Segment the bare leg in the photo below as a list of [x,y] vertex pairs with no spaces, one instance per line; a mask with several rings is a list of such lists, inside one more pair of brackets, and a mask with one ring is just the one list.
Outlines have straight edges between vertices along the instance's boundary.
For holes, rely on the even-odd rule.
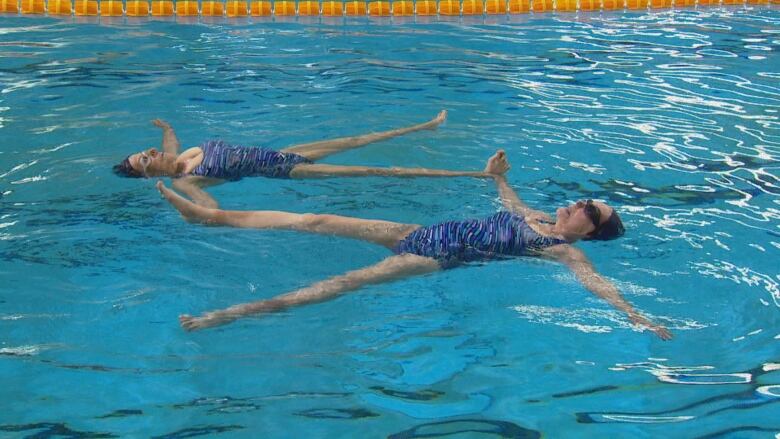
[[172,180],[172,186],[177,190],[183,193],[191,199],[197,204],[210,208],[218,208],[218,202],[201,188],[222,184],[225,180],[198,176],[185,176]]
[[315,178],[338,177],[373,176],[414,177],[463,177],[492,178],[502,175],[510,168],[503,150],[498,150],[494,155],[490,157],[484,171],[456,171],[419,168],[384,168],[357,166],[349,166],[322,164],[300,164],[295,166],[289,176],[296,179]]
[[303,231],[313,233],[335,235],[368,241],[390,248],[394,246],[408,234],[420,227],[419,225],[406,224],[377,220],[368,220],[334,215],[300,214],[277,211],[229,211],[204,207],[191,202],[169,189],[161,181],[156,184],[159,191],[181,214],[188,221],[214,225],[221,225],[246,228],[267,229],[279,229]]
[[365,285],[388,282],[406,277],[434,272],[441,268],[439,264],[435,259],[409,254],[404,254],[390,257],[375,265],[354,271],[319,282],[305,288],[275,297],[271,299],[236,305],[222,310],[208,312],[197,318],[187,315],[181,315],[179,319],[182,327],[189,331],[226,324],[240,318],[255,314],[275,312],[289,308],[329,300],[347,292],[356,290]]
[[317,160],[332,154],[355,148],[379,141],[388,139],[424,129],[434,129],[446,119],[447,114],[446,110],[442,110],[434,119],[424,123],[403,128],[381,132],[310,143],[293,146],[281,150],[281,152],[291,152],[305,157],[311,160]]

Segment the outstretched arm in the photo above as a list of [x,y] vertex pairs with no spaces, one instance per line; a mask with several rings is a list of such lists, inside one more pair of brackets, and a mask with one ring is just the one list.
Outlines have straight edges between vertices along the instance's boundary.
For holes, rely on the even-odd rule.
[[163,134],[162,147],[163,151],[167,154],[177,154],[180,147],[180,144],[172,127],[166,122],[160,119],[154,119],[152,123],[163,130]]
[[263,313],[277,312],[288,308],[320,302],[334,298],[346,292],[357,290],[365,285],[388,282],[410,276],[425,274],[439,270],[440,266],[434,259],[408,254],[390,257],[375,265],[354,271],[319,282],[305,288],[265,300],[231,306],[226,309],[208,312],[199,317],[184,315],[178,317],[183,328],[190,331],[226,324],[243,317]]
[[574,273],[577,278],[586,288],[618,309],[628,314],[628,316],[632,323],[646,327],[652,331],[663,340],[668,340],[672,338],[672,334],[663,326],[654,323],[639,313],[628,301],[624,299],[620,292],[613,284],[598,273],[583,252],[568,245],[550,247],[546,253],[554,255],[556,259],[566,264]]
[[221,184],[223,180],[197,176],[186,176],[172,180],[172,186],[189,197],[194,203],[208,208],[215,209],[219,207],[215,199],[201,188]]
[[521,214],[530,219],[538,219],[551,220],[550,216],[544,212],[532,209],[526,205],[509,185],[505,177],[505,173],[510,167],[503,150],[499,150],[496,154],[489,159],[485,171],[492,176],[497,187],[501,201],[505,208],[510,211]]

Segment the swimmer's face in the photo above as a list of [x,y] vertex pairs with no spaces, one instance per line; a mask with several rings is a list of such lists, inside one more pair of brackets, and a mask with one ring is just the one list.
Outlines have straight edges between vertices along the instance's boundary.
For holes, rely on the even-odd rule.
[[158,151],[153,147],[141,152],[130,155],[128,158],[130,164],[133,169],[147,177],[154,177],[167,175],[164,164],[165,162],[165,153]]
[[608,219],[612,213],[613,209],[607,205],[598,201],[588,200],[581,200],[571,205],[557,209],[556,214],[556,228],[569,239],[581,239],[586,237],[595,231],[599,225],[603,224]]

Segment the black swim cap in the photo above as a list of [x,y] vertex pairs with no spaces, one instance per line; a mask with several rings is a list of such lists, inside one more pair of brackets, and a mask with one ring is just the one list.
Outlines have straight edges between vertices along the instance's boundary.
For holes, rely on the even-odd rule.
[[613,209],[611,214],[607,220],[598,227],[585,238],[587,240],[610,240],[615,239],[623,235],[625,231],[625,229],[621,220],[616,211]]
[[143,178],[144,176],[139,172],[132,167],[129,160],[129,156],[119,164],[113,167],[113,172],[117,175],[122,177],[137,178]]

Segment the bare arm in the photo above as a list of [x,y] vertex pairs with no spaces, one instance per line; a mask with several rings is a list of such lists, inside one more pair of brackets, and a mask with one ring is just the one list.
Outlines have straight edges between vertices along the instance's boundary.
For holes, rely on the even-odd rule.
[[568,245],[562,245],[549,248],[546,252],[567,265],[574,273],[583,286],[618,309],[628,314],[630,320],[634,323],[648,328],[664,341],[672,338],[672,334],[663,326],[654,323],[642,315],[622,296],[620,292],[613,284],[598,273],[583,252]]
[[197,176],[186,176],[176,179],[174,179],[172,183],[173,187],[185,194],[195,203],[205,207],[214,209],[218,208],[218,202],[201,188],[220,184],[222,180]]
[[163,151],[167,154],[177,154],[180,147],[180,144],[172,127],[166,122],[160,119],[154,119],[152,123],[163,130],[163,134],[162,147]]
[[505,173],[510,167],[503,150],[499,150],[496,154],[489,159],[485,171],[492,176],[497,187],[503,206],[509,211],[521,214],[530,219],[538,219],[551,220],[550,216],[544,212],[532,209],[526,205],[509,185],[505,177]]
[[439,270],[440,266],[434,259],[408,254],[389,257],[375,265],[354,271],[319,282],[307,287],[269,299],[248,303],[236,305],[220,310],[208,312],[197,318],[187,315],[180,316],[180,323],[185,330],[196,330],[226,324],[243,317],[263,313],[277,312],[288,308],[320,302],[332,299],[346,292],[357,290],[365,285],[388,282],[410,276],[425,274]]

